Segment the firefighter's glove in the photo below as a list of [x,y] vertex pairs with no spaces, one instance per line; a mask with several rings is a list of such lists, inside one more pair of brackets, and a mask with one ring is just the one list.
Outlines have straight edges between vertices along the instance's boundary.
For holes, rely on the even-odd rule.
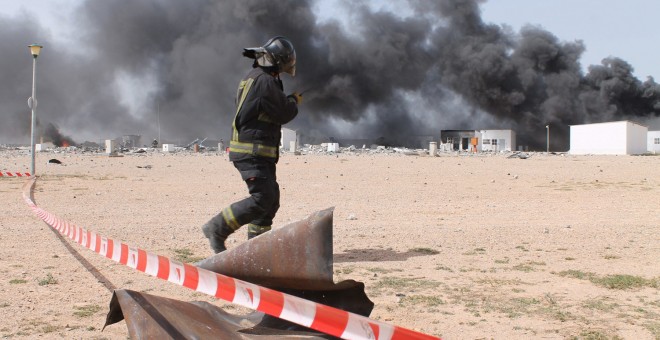
[[302,94],[298,93],[299,92],[295,92],[291,94],[287,97],[294,99],[299,106],[302,102],[303,98],[302,99]]

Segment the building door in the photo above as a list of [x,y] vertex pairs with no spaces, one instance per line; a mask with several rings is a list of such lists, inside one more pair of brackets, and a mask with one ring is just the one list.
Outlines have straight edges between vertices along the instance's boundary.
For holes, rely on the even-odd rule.
[[461,150],[468,150],[469,146],[469,138],[461,138]]

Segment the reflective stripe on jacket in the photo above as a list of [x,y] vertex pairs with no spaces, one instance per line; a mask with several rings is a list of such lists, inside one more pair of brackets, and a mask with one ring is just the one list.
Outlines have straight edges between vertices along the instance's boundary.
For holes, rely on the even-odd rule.
[[277,162],[279,155],[279,147],[281,135],[281,126],[295,118],[298,112],[297,105],[293,98],[289,98],[284,94],[282,84],[280,80],[260,67],[256,67],[239,84],[236,100],[237,107],[232,126],[232,137],[229,147],[229,160],[238,161],[256,157],[262,159]]

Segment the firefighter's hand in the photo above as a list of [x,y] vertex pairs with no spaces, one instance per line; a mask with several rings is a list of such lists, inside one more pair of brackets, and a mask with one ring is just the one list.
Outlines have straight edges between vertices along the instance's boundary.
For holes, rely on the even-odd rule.
[[302,102],[303,98],[302,99],[302,94],[298,93],[299,92],[295,92],[291,94],[287,97],[294,99],[299,106]]

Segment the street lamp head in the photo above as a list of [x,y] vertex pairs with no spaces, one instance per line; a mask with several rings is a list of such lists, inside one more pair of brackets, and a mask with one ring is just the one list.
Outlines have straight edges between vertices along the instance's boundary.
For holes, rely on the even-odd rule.
[[40,51],[43,47],[42,45],[36,44],[32,44],[28,46],[30,49],[30,51],[34,58],[37,58],[39,55]]

